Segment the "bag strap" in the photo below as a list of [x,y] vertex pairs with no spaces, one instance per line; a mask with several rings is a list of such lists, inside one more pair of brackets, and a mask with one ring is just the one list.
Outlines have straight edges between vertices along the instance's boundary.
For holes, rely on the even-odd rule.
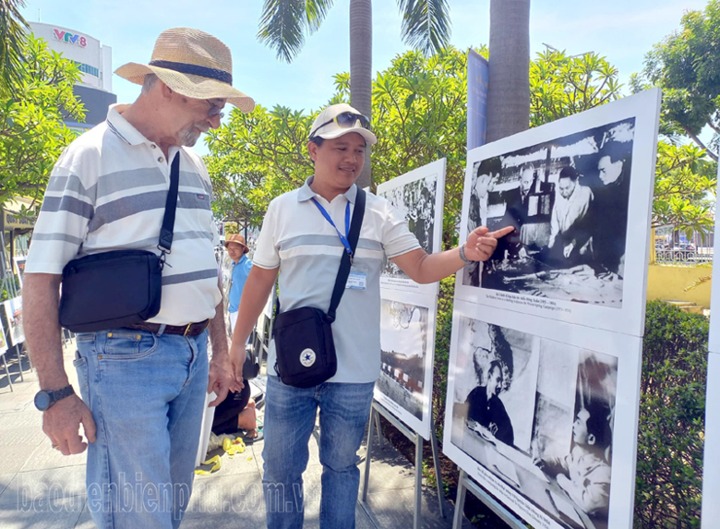
[[[355,202],[348,239],[352,252],[352,257],[344,248],[331,299],[330,306],[326,315],[327,320],[330,324],[335,320],[337,308],[344,293],[351,266],[351,260],[355,252],[364,215],[366,192],[358,187]],[[281,310],[279,296],[275,297],[275,313],[280,314]]]
[[347,280],[357,245],[361,226],[363,221],[365,206],[366,193],[361,188],[357,187],[356,199],[348,239],[352,251],[352,255],[345,251],[343,251],[339,270],[336,279],[329,308],[327,314],[328,321],[331,323],[335,320],[336,314],[336,310],[344,293]]
[[164,263],[165,254],[170,253],[173,240],[173,235],[179,183],[179,175],[180,153],[178,150],[171,166],[170,185],[165,206],[165,211],[158,244],[157,247],[162,253],[161,259]]

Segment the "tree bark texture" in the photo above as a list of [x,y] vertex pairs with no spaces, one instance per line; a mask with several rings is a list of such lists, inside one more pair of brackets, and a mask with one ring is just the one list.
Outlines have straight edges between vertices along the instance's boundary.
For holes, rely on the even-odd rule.
[[489,77],[487,103],[487,143],[527,129],[529,125],[530,95],[529,88],[529,22],[530,0],[490,0],[489,65]]
[[[372,0],[350,0],[349,26],[350,40],[350,83],[351,105],[367,117],[371,118],[372,70]],[[366,157],[364,169],[357,181],[357,185],[362,188],[367,187],[371,184],[370,157],[370,147],[366,151]]]

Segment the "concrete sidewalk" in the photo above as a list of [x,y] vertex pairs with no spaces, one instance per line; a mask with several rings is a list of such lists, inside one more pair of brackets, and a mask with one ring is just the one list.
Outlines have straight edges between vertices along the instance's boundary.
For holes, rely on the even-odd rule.
[[[19,377],[17,360],[10,364],[14,391],[10,390],[4,371],[0,372],[0,527],[4,529],[65,529],[74,528],[91,529],[95,527],[87,510],[84,481],[85,455],[64,456],[52,448],[42,431],[42,415],[34,408],[33,399],[38,387],[36,374],[26,368],[23,383]],[[181,529],[263,528],[265,513],[261,484],[263,441],[247,446],[245,452],[231,457],[224,453],[220,470],[210,475],[196,477],[191,502]],[[367,504],[356,505],[357,529],[405,529],[413,526],[414,486],[414,469],[389,442],[383,442],[381,447],[373,444]],[[310,463],[304,475],[305,499],[305,529],[318,528],[321,468],[316,440],[312,437],[310,447]],[[445,519],[439,515],[438,500],[434,487],[423,486],[422,528],[443,529],[452,527],[453,508],[444,500]],[[68,342],[65,351],[66,369],[75,388],[74,343]],[[364,472],[365,445],[360,452],[361,459],[360,470]],[[471,524],[465,520],[462,528],[472,528]]]

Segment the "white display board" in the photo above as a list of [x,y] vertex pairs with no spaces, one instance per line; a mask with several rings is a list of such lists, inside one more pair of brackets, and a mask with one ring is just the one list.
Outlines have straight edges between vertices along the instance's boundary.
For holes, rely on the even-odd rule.
[[443,451],[518,517],[537,528],[632,528],[642,343],[660,93],[656,88],[471,150],[468,155],[459,238],[464,241],[469,231],[482,224],[493,230],[512,224],[514,233],[500,240],[492,258],[477,266],[467,266],[456,278]]
[[[711,296],[711,310],[710,325],[706,404],[704,462],[702,498],[702,529],[712,529],[717,526],[717,522],[720,518],[720,504],[717,500],[720,496],[720,475],[716,462],[720,460],[720,279],[713,281]],[[720,260],[713,259],[713,278],[720,278]],[[718,208],[716,206],[715,234],[720,233],[720,219],[717,214]],[[720,256],[720,242],[716,236],[714,247],[714,252]],[[718,172],[718,197],[720,197],[720,166]]]
[[[416,236],[422,248],[428,253],[435,253],[441,250],[446,159],[443,158],[378,185],[377,195],[385,198],[407,218],[409,228]],[[422,293],[422,294],[436,296],[438,291],[438,283],[419,284],[411,280],[392,262],[388,261],[380,279],[382,290],[388,289]]]
[[[720,475],[717,463],[720,459],[720,353],[711,351],[708,358],[707,392],[705,426],[705,435],[702,496],[702,529],[713,529],[717,527],[720,514]],[[711,326],[710,334],[718,334],[717,330],[713,331]]]
[[20,288],[22,289],[24,278],[24,274],[27,256],[25,255],[19,255],[21,256],[16,255],[14,258],[15,269],[14,271],[17,275],[19,283]]
[[374,398],[412,430],[428,441],[431,431],[431,408],[433,376],[433,357],[435,337],[436,301],[425,296],[403,292],[388,291],[383,293],[381,303],[381,372],[375,386]]
[[[516,226],[516,232],[502,240],[490,261],[477,267],[468,267],[456,276],[456,297],[472,302],[634,335],[641,335],[643,326],[650,217],[654,175],[660,92],[654,89],[502,139],[469,152],[459,238],[464,241],[470,229],[481,223],[492,230],[508,225]],[[564,167],[571,167],[578,177],[569,199],[562,196],[568,179],[559,179]]]
[[[438,283],[420,284],[413,281],[389,259],[380,277],[381,305],[381,349],[382,359],[381,374],[375,386],[374,398],[413,431],[428,441],[431,434],[431,416],[432,382]],[[441,251],[446,160],[443,158],[378,185],[377,195],[383,197],[404,216],[423,249],[430,254]]]
[[[499,499],[519,517],[537,528],[616,528],[632,526],[635,455],[642,339],[528,315],[520,318],[512,311],[484,308],[463,300],[456,300],[454,311],[443,451],[483,487]],[[584,427],[596,437],[592,447],[581,449],[572,442]],[[499,375],[496,391],[487,378]]]
[[7,300],[2,303],[8,325],[7,333],[8,337],[9,345],[14,346],[25,342],[25,336],[23,327],[22,312],[22,298],[20,296]]
[[0,322],[0,355],[4,354],[7,350],[8,348],[8,344],[6,340],[5,334],[5,330],[1,319]]

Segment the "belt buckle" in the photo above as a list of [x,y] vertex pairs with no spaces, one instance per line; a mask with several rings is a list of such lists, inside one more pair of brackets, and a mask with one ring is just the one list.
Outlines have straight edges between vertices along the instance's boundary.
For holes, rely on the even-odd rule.
[[193,323],[188,323],[185,327],[185,329],[183,333],[183,336],[187,336],[193,325]]

